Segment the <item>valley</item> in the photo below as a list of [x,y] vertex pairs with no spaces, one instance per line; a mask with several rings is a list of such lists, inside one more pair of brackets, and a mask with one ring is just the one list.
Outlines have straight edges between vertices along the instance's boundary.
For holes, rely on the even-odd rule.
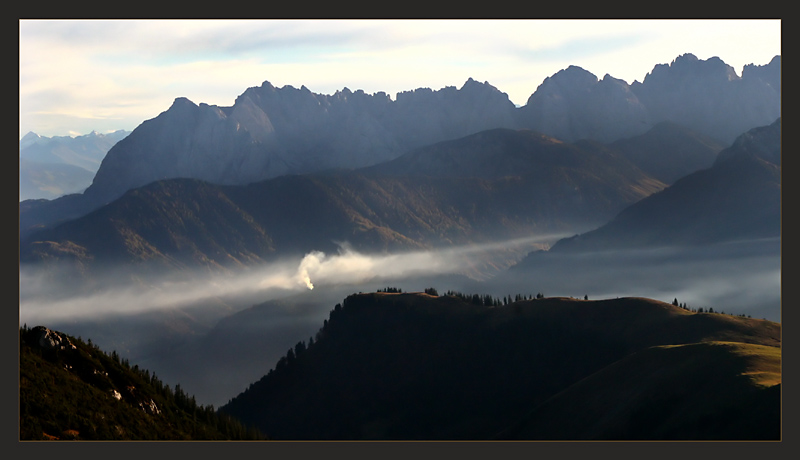
[[[19,324],[86,338],[108,354],[111,350],[186,392],[197,404],[213,406],[272,439],[503,440],[781,439],[782,221],[780,83],[773,78],[781,58],[738,75],[718,58],[704,61],[686,53],[632,84],[571,66],[544,80],[523,107],[515,107],[497,87],[470,79],[461,88],[419,89],[391,97],[344,89],[330,96],[266,82],[243,92],[231,107],[197,104],[184,97],[110,146],[87,189],[19,202]],[[226,435],[186,423],[174,436],[189,437],[183,429]],[[591,416],[578,422],[573,414],[583,409]]]

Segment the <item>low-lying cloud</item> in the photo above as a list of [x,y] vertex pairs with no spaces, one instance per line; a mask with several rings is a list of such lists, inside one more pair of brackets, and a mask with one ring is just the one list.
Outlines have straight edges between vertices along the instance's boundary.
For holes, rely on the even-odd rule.
[[68,292],[67,282],[57,281],[62,274],[20,268],[20,323],[36,324],[150,312],[164,309],[185,308],[213,299],[234,309],[300,292],[332,286],[356,285],[370,282],[402,287],[403,280],[451,274],[470,275],[474,289],[498,295],[542,292],[546,295],[589,295],[594,298],[621,296],[642,296],[669,301],[675,297],[694,306],[726,308],[730,311],[753,311],[754,315],[779,321],[781,279],[779,241],[723,246],[710,249],[632,251],[610,254],[548,255],[524,270],[505,270],[538,245],[550,243],[562,235],[547,235],[534,238],[420,252],[364,254],[342,245],[336,254],[310,251],[303,258],[278,261],[232,274],[179,276],[145,281],[122,270],[109,274],[108,282],[95,281],[96,288]]
[[[401,281],[405,277],[456,273],[487,277],[488,273],[505,268],[504,264],[515,261],[533,249],[552,242],[565,235],[545,235],[530,238],[479,245],[458,247],[438,250],[390,254],[366,254],[358,252],[343,244],[335,255],[312,250],[299,260],[283,260],[232,274],[186,276],[183,272],[174,277],[146,281],[131,275],[121,268],[108,274],[108,282],[94,280],[95,289],[67,294],[66,283],[57,281],[63,277],[68,277],[73,269],[67,269],[62,273],[50,269],[46,271],[36,270],[26,267],[20,267],[20,300],[19,309],[20,323],[38,324],[42,322],[75,320],[86,317],[133,314],[171,308],[181,308],[212,298],[224,300],[236,298],[257,299],[261,301],[321,286],[355,284],[371,280]],[[119,279],[132,280],[120,285]]]
[[[697,248],[646,250],[588,254],[542,254],[511,270],[506,267],[540,245],[550,243],[561,235],[549,235],[538,238],[420,252],[364,254],[343,245],[334,254],[316,251],[231,274],[205,275],[178,273],[169,278],[145,281],[121,270],[108,272],[108,278],[95,283],[101,288],[70,289],[70,270],[63,273],[20,268],[20,324],[50,326],[76,336],[90,337],[105,350],[115,350],[172,383],[179,382],[202,402],[220,405],[268,371],[290,346],[315,334],[335,304],[351,293],[393,286],[408,292],[434,286],[441,294],[450,289],[469,294],[490,294],[497,297],[515,294],[584,297],[592,299],[639,296],[670,302],[674,298],[691,306],[780,321],[780,241],[762,241]],[[471,277],[448,275],[468,273]]]

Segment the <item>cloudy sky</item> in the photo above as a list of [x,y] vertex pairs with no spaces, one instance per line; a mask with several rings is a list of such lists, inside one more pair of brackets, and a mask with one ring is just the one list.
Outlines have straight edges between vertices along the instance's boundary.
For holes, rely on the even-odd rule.
[[385,92],[394,99],[396,93],[422,87],[436,90],[446,86],[461,87],[468,78],[488,82],[507,94],[513,103],[523,105],[545,78],[571,65],[580,66],[601,78],[606,74],[630,82],[643,80],[656,64],[669,64],[678,56],[689,52],[703,60],[717,55],[740,75],[745,64],[764,65],[781,52],[781,20],[272,20],[108,20],[19,20],[20,137],[30,131],[45,136],[81,135],[94,131],[131,130],[169,108],[175,97],[186,97],[195,102],[229,107],[245,89],[268,81],[276,86],[305,86],[314,93],[331,94],[345,87],[370,93]]

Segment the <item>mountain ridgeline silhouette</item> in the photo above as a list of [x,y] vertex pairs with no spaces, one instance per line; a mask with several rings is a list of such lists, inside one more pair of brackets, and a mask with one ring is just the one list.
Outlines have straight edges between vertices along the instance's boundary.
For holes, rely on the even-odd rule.
[[20,327],[19,346],[20,352],[20,440],[137,440],[264,440],[265,436],[216,411],[213,406],[198,405],[194,396],[188,394],[177,384],[172,388],[148,370],[131,363],[115,351],[102,350],[88,338],[88,343],[59,331],[40,326],[30,328]]
[[[214,404],[229,400],[220,411],[276,439],[780,439],[781,326],[780,319],[781,154],[780,55],[766,65],[746,65],[740,77],[717,57],[703,61],[688,53],[631,84],[607,75],[601,79],[574,65],[547,78],[521,108],[495,87],[469,79],[461,88],[417,89],[390,96],[343,89],[330,96],[267,82],[244,91],[229,108],[177,98],[169,109],[145,122],[109,150],[86,192],[19,202],[20,318],[98,339]],[[48,377],[70,380],[62,400],[80,392],[104,404],[98,414],[108,417],[109,389],[127,389],[125,378],[154,397],[166,388],[147,387],[140,374],[83,346],[94,366],[125,377],[117,381],[89,376],[103,390],[89,389],[62,366],[79,362],[63,353],[47,364],[23,334],[26,410],[43,414]],[[59,403],[59,421],[27,418],[24,431],[31,436],[74,436],[71,422],[81,421],[80,439],[157,437],[133,398],[132,427],[98,422],[91,413]],[[233,424],[220,433],[189,415],[220,423],[211,410],[187,404],[165,437],[217,439],[248,434]],[[374,290],[375,283],[489,292],[489,296]],[[549,297],[491,297],[530,289],[548,291]],[[157,407],[173,405],[165,392]]]
[[779,56],[764,66],[749,66],[741,77],[716,57],[705,61],[688,54],[678,57],[672,64],[659,64],[642,81],[630,84],[607,75],[602,80],[574,65],[544,80],[523,107],[516,108],[504,93],[486,82],[480,83],[470,79],[460,88],[446,87],[436,91],[424,88],[398,93],[395,100],[381,92],[372,95],[345,88],[330,96],[288,86],[277,88],[267,82],[244,91],[229,108],[195,103],[179,96],[168,110],[138,126],[130,136],[111,149],[86,193],[97,204],[106,203],[128,190],[156,180],[173,177],[195,178],[222,184],[243,184],[286,174],[300,174],[334,168],[358,168],[392,159],[414,148],[495,128],[530,129],[570,143],[584,138],[606,143],[643,133],[662,120],[678,123],[726,144],[748,129],[773,122],[780,114]]
[[44,137],[31,132],[27,133],[19,142],[20,180],[20,201],[31,199],[54,199],[67,194],[82,193],[92,182],[93,178],[103,159],[114,144],[129,134],[122,129],[112,133],[104,134],[93,132],[86,135],[73,137],[67,136]]
[[643,247],[693,245],[752,239],[781,237],[781,121],[779,117],[773,124],[752,129],[739,136],[733,144],[719,153],[711,166],[683,177],[667,188],[628,207],[606,224],[592,231],[561,240],[552,247],[552,252],[579,251],[592,251]]
[[[388,293],[354,294],[335,306],[315,337],[298,342],[267,374],[219,409],[279,439],[403,439],[407,440],[504,439],[780,439],[780,324],[725,314],[692,312],[678,306],[643,298],[625,298],[593,301],[561,298],[490,299],[485,296],[452,294]],[[612,411],[606,406],[619,401]]]
[[666,187],[607,146],[589,141],[567,143],[531,131],[495,129],[418,149],[386,163],[353,171],[284,176],[243,186],[221,185],[194,179],[161,180],[131,191],[106,206],[77,219],[27,235],[21,247],[21,262],[67,259],[83,267],[116,263],[146,263],[174,269],[203,265],[212,268],[248,266],[284,255],[301,255],[312,249],[335,253],[337,242],[347,242],[353,249],[370,252],[416,250],[526,237],[534,234],[596,227],[630,204]]

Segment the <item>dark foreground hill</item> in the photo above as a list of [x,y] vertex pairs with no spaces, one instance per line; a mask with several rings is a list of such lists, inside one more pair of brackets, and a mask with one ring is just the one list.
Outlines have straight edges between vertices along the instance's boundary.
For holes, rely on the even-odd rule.
[[[780,439],[780,361],[781,327],[778,323],[717,313],[697,313],[669,304],[641,297],[594,301],[565,298],[545,298],[512,301],[480,296],[380,293],[352,295],[334,308],[314,339],[296,343],[268,374],[219,409],[282,439],[627,439]],[[570,423],[587,415],[594,419]]]
[[714,341],[681,345],[671,345],[652,347],[630,355],[568,388],[537,407],[518,424],[500,436],[511,439],[714,439],[718,440],[775,439],[780,432],[781,366],[780,348],[746,343]]
[[121,358],[114,352],[107,354],[91,343],[41,326],[30,329],[24,328],[20,330],[19,392],[20,440],[226,440],[266,439],[263,435],[218,412],[211,406],[197,405],[194,397],[187,394],[177,385],[173,388],[163,383],[153,374]]

